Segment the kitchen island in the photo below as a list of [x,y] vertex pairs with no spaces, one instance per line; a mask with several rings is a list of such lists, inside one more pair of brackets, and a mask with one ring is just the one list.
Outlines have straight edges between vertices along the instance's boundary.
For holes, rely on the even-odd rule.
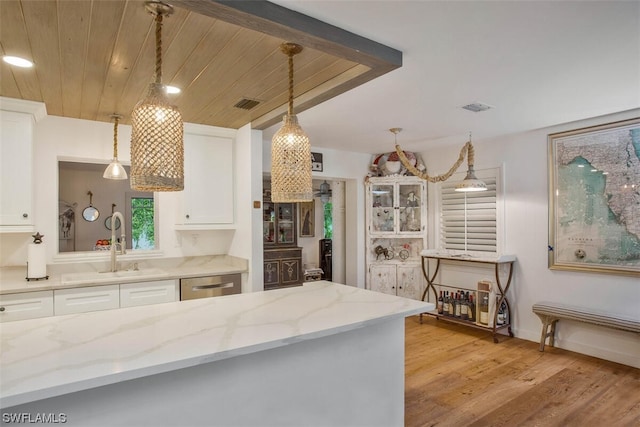
[[12,322],[1,325],[0,398],[3,420],[14,414],[64,416],[67,425],[279,425],[336,425],[401,426],[404,422],[404,317],[432,310],[433,304],[401,298],[328,282],[312,282],[300,287],[228,296]]

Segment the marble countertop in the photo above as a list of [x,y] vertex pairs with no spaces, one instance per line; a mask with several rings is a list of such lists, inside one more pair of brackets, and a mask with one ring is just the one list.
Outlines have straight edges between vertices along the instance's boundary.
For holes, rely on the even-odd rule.
[[421,251],[420,256],[425,257],[449,260],[477,262],[490,263],[499,263],[512,262],[516,260],[516,256],[508,254],[498,255],[485,255],[481,256],[461,253],[462,254],[454,254],[446,252],[441,252],[437,250],[427,249]]
[[27,267],[5,267],[0,269],[0,295],[7,294],[71,288],[77,287],[132,283],[154,280],[173,279],[237,273],[244,273],[248,271],[248,264],[247,260],[227,255],[215,255],[179,258],[160,258],[128,262],[122,269],[131,270],[134,263],[142,270],[160,270],[162,274],[156,274],[152,276],[135,276],[113,277],[113,279],[103,279],[98,282],[89,279],[70,282],[64,280],[66,276],[79,273],[95,273],[109,270],[108,262],[79,263],[54,265],[47,265],[48,280],[26,281]]
[[177,302],[4,323],[0,332],[0,347],[2,354],[0,362],[0,407],[4,408],[60,395],[243,355],[356,329],[365,325],[433,310],[434,304],[322,281],[307,283],[300,287]]

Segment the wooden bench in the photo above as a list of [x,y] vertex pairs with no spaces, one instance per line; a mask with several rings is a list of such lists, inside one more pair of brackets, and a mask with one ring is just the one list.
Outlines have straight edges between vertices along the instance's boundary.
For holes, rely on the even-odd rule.
[[640,333],[640,320],[612,313],[604,312],[586,308],[550,302],[540,302],[533,305],[532,310],[542,320],[542,331],[539,351],[544,351],[546,339],[549,336],[549,346],[554,346],[554,340],[556,323],[561,319],[572,320],[631,332]]

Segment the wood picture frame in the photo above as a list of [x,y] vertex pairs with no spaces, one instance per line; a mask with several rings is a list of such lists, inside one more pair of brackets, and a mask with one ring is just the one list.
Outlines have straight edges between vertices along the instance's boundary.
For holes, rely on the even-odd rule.
[[299,225],[300,229],[299,236],[302,237],[315,237],[315,200],[310,202],[303,202],[299,203]]
[[640,117],[627,120],[552,134],[548,135],[549,169],[549,224],[548,263],[550,269],[582,271],[640,276],[640,216],[637,209],[640,204]]

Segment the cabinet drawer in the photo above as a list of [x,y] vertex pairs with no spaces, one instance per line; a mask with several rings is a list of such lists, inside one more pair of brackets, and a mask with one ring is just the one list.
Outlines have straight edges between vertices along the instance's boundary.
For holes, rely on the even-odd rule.
[[176,280],[164,280],[160,281],[155,281],[140,283],[120,284],[120,307],[129,307],[152,304],[171,302],[177,301],[177,295],[178,289]]
[[4,322],[21,320],[51,316],[54,314],[53,291],[40,291],[34,292],[4,295],[0,296],[0,322]]
[[78,313],[119,308],[119,285],[105,285],[100,286],[58,290],[54,290],[54,311],[55,315],[61,315]]

